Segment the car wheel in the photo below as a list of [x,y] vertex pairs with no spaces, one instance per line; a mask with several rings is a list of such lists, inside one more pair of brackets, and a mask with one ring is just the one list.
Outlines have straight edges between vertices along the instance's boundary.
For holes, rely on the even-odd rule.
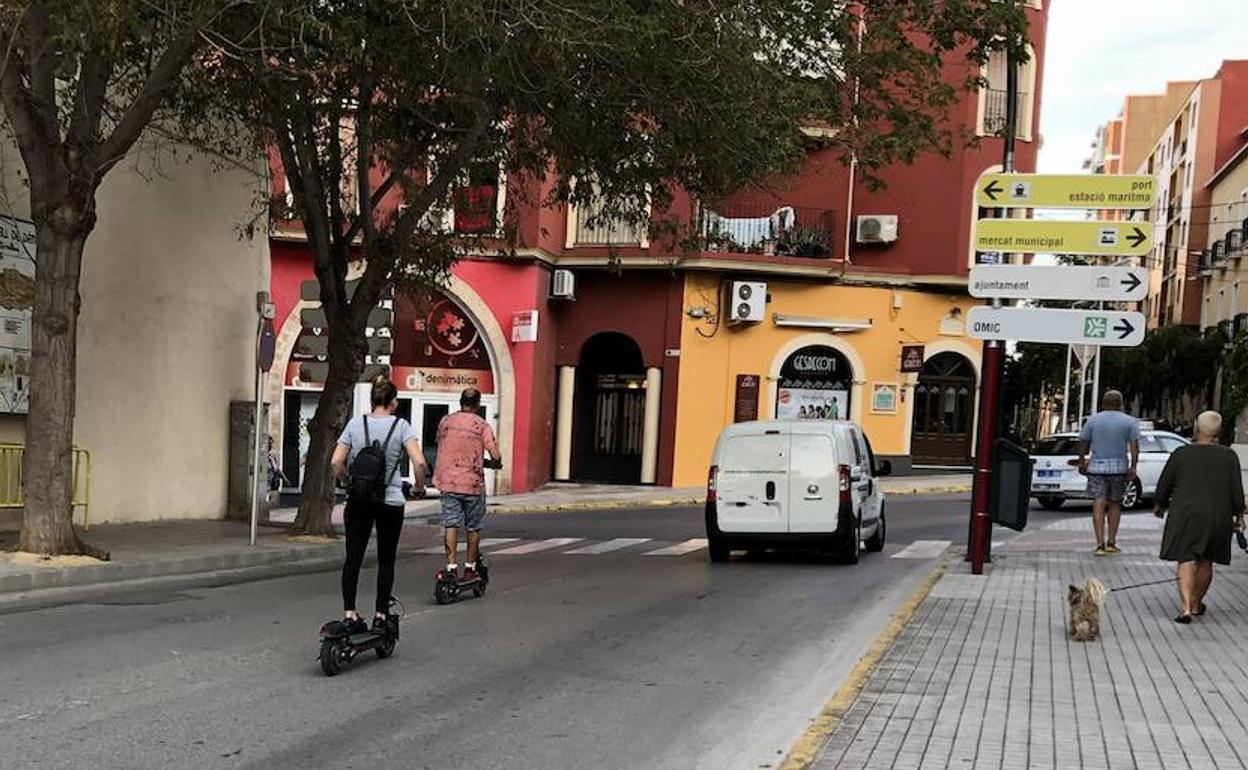
[[843,545],[840,555],[840,562],[847,565],[858,564],[860,557],[861,535],[861,526],[859,522],[854,528],[852,537]]
[[708,537],[708,552],[710,561],[718,563],[727,562],[730,556],[730,549],[727,544],[718,538],[714,537]]
[[883,550],[885,545],[886,531],[886,525],[885,512],[883,507],[881,507],[878,523],[875,533],[866,541],[866,550],[869,552],[879,552]]
[[1122,510],[1133,510],[1139,507],[1142,502],[1142,489],[1138,478],[1132,480],[1128,486],[1122,501]]
[[1064,498],[1058,497],[1050,497],[1049,496],[1036,498],[1043,508],[1047,510],[1054,511],[1060,510],[1063,506],[1065,501]]

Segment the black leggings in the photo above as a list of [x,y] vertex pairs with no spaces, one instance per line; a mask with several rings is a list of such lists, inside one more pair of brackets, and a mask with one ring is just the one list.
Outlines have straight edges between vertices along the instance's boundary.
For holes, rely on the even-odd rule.
[[346,556],[342,574],[342,589],[344,610],[355,611],[358,578],[374,523],[377,529],[378,576],[377,580],[376,613],[387,613],[394,582],[396,553],[404,518],[404,506],[379,503],[348,501],[345,512]]

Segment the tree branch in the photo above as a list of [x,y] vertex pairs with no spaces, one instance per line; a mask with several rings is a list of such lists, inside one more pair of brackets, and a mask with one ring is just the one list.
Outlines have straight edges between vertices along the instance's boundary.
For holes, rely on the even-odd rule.
[[125,156],[151,121],[166,92],[190,61],[202,40],[199,29],[194,25],[174,39],[166,49],[139,91],[109,136],[100,146],[97,178],[101,178]]
[[6,113],[12,125],[16,140],[37,196],[47,186],[51,179],[53,148],[57,145],[53,137],[48,136],[34,105],[31,95],[24,85],[21,72],[23,66],[15,51],[11,51],[8,59],[0,69],[0,97],[3,101]]
[[106,101],[108,84],[113,71],[113,61],[104,57],[97,49],[93,48],[82,55],[80,66],[81,73],[78,84],[77,92],[74,96],[74,108],[68,133],[68,137],[82,147],[94,147],[97,137]]
[[373,143],[371,119],[374,94],[373,84],[371,76],[366,74],[362,80],[355,123],[356,140],[357,214],[346,236],[348,244],[353,240],[355,232],[362,226],[365,244],[370,245],[376,240],[376,224],[373,216],[374,206],[370,180],[373,156]]
[[[445,159],[432,179],[409,203],[407,209],[397,217],[393,226],[393,240],[400,244],[410,239],[434,202],[443,198],[452,184],[472,160],[493,119],[491,113],[483,106],[479,106],[475,121],[456,149]],[[370,259],[356,291],[356,297],[378,296],[394,267],[394,260]]]

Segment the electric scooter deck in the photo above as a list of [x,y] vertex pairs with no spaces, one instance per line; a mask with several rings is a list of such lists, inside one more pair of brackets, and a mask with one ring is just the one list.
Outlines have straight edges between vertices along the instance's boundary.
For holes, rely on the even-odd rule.
[[402,606],[397,600],[392,598],[388,615],[386,632],[381,633],[369,630],[350,633],[344,621],[338,620],[325,623],[320,630],[321,641],[319,659],[323,673],[329,676],[335,676],[358,655],[369,650],[374,650],[378,658],[385,659],[393,655],[399,639],[399,623]]
[[485,595],[489,580],[489,565],[484,555],[479,554],[476,566],[476,577],[471,579],[465,579],[461,577],[449,574],[444,570],[439,570],[436,576],[434,596],[437,604],[442,605],[453,603],[458,600],[461,594],[470,591],[477,599]]

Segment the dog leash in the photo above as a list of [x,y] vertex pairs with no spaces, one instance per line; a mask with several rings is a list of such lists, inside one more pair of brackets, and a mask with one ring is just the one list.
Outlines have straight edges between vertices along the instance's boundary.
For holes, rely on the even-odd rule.
[[1172,577],[1162,580],[1135,584],[1110,588],[1108,592],[1114,592],[1127,590],[1136,588],[1167,584],[1172,584],[1176,579]]

